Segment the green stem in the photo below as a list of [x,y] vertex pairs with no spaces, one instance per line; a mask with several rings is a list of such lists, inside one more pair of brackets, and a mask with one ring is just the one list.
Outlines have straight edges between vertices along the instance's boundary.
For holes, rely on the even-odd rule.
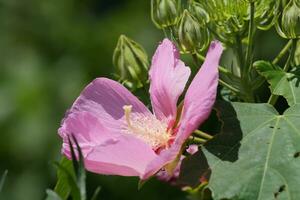
[[297,47],[297,44],[298,40],[296,39],[292,39],[292,42],[291,51],[287,61],[283,69],[286,73],[289,69],[295,56],[295,52]]
[[[244,65],[245,63],[243,53],[243,48],[242,41],[239,35],[237,35],[236,38],[236,43],[237,45],[235,51],[236,49],[236,54],[238,62],[238,65],[240,69],[240,71],[244,71],[243,70],[245,66]],[[243,77],[243,74],[241,74],[241,77]]]
[[220,79],[219,80],[220,85],[221,85],[228,88],[229,89],[233,92],[237,94],[239,93],[239,90],[234,87],[230,85],[224,81]]
[[[254,18],[255,12],[255,2],[250,2],[250,18],[248,34],[248,44],[246,54],[246,63],[243,73],[245,77],[246,75],[246,73],[250,72],[251,68],[252,68],[252,64],[253,48],[253,42],[254,34],[255,22]],[[248,71],[247,69],[248,66]]]
[[198,53],[196,53],[197,58],[201,61],[204,62],[205,61],[205,57],[202,55]]
[[190,136],[188,140],[190,143],[195,144],[202,144],[206,142],[207,140],[204,139],[191,136]]
[[[238,77],[231,72],[226,68],[222,66],[220,66],[218,67],[219,71],[220,72],[224,74],[235,76],[236,78],[240,78]],[[205,61],[205,57],[200,54],[196,54],[198,59],[203,62]]]
[[192,56],[194,63],[197,67],[201,67],[199,66],[200,64],[198,60],[198,57],[196,53],[192,54]]
[[[291,41],[290,54],[283,69],[283,71],[288,72],[290,67],[291,67],[292,61],[294,57],[296,48],[297,46],[298,39],[291,39],[292,43]],[[279,96],[272,94],[271,93],[270,99],[269,97],[268,103],[272,105],[276,105],[275,104],[277,101]]]
[[236,54],[240,71],[241,78],[240,79],[242,87],[243,85],[243,89],[242,93],[245,94],[242,98],[247,102],[254,102],[253,92],[250,83],[249,85],[248,73],[244,73],[247,72],[247,67],[245,61],[243,52],[243,48],[242,41],[239,35],[236,35],[236,42],[237,46],[235,50],[236,50]]
[[[233,76],[234,76],[236,75],[232,74],[233,73],[229,71],[229,70],[222,66],[219,66],[218,68],[220,72],[224,74],[228,74],[229,76],[229,74]],[[236,77],[238,78],[237,75]]]
[[168,35],[165,29],[163,27],[162,29],[165,37],[168,38]]
[[210,135],[199,130],[195,130],[194,133],[196,136],[202,137],[209,140],[214,138],[213,137],[213,136]]
[[273,65],[276,65],[286,53],[287,53],[291,46],[293,42],[293,39],[290,39],[289,41],[280,52],[277,56],[272,62]]

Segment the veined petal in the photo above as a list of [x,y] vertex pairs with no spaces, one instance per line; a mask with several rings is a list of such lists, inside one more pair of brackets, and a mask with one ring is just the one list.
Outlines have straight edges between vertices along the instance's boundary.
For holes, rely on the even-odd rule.
[[126,135],[121,135],[115,139],[108,142],[104,145],[99,145],[94,148],[92,152],[87,155],[86,160],[86,168],[90,171],[103,174],[111,175],[134,176],[142,176],[148,163],[152,160],[157,156],[150,146],[138,139],[132,136]]
[[177,102],[179,97],[182,93],[185,87],[187,81],[190,75],[190,69],[184,65],[184,64],[179,58],[179,53],[174,44],[168,39],[164,39],[157,49],[153,57],[152,61],[152,65],[149,72],[150,82],[151,80],[150,89],[150,94],[153,110],[155,114],[158,119],[170,118],[170,116],[173,120],[176,116],[177,106]]
[[122,85],[115,81],[105,78],[97,78],[86,87],[82,92],[66,115],[65,119],[68,118],[69,114],[74,112],[78,112],[85,111],[90,113],[97,117],[106,128],[114,132],[120,130],[122,121],[124,114],[123,105],[132,105],[132,113],[138,113],[148,115],[152,114],[145,105],[136,97]]
[[[185,140],[180,137],[181,136],[187,135],[187,133],[189,130],[189,126],[188,122],[188,118],[186,118],[182,120],[182,121],[178,131],[177,136],[174,142],[172,143],[170,148],[162,150],[158,156],[154,160],[149,163],[143,176],[142,179],[147,179],[157,172],[162,168],[167,165],[173,162],[173,164],[177,165],[176,161],[179,162],[180,160],[182,147]],[[174,170],[176,169],[175,167]]]
[[182,147],[185,141],[195,129],[197,129],[200,123],[201,123],[208,117],[210,113],[216,97],[218,81],[218,68],[219,62],[223,49],[219,42],[213,42],[211,45],[204,63],[192,82],[188,89],[184,100],[183,111],[180,122],[180,125],[174,142],[169,149],[163,150],[158,157],[151,162],[147,167],[143,179],[147,179],[148,178],[155,173],[158,172],[161,167],[166,165],[176,160],[180,155]]
[[165,149],[160,152],[160,154],[147,165],[146,170],[142,177],[140,178],[143,180],[145,180],[149,178],[156,173],[165,166],[175,160],[179,154],[181,149],[181,146],[177,145],[172,145],[169,149]]
[[102,131],[107,129],[100,123],[99,119],[90,113],[85,111],[80,111],[82,112],[76,112],[70,113],[66,119],[65,119],[61,125],[61,126],[58,131],[59,135],[64,139],[64,142],[68,144],[68,140],[67,136],[72,134],[72,135],[76,137],[77,141],[81,144],[82,147],[89,146],[94,146],[94,145],[105,141],[113,137],[114,135],[107,132],[108,131]]
[[180,133],[182,134],[181,139],[185,140],[203,121],[207,119],[212,109],[213,104],[214,104],[217,92],[218,80],[219,76],[218,71],[219,61],[222,54],[223,48],[220,42],[214,41],[216,42],[212,42],[209,49],[205,60],[201,68],[193,80],[186,93],[184,101],[182,117],[182,121],[188,122],[187,131]]
[[85,166],[87,170],[101,174],[129,176],[142,176],[148,163],[157,156],[150,146],[138,139],[128,134],[112,134],[96,117],[87,112],[78,112],[70,115],[64,122],[62,128],[59,129],[60,135],[63,137],[64,141],[62,152],[69,158],[71,157],[69,146],[67,140],[67,135],[73,134],[78,141],[83,153]]

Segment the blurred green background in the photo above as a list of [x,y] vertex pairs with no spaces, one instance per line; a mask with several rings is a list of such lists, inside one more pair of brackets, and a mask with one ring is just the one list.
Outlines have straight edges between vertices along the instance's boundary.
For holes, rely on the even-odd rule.
[[[155,28],[150,19],[150,1],[124,0],[50,0],[0,0],[0,135],[0,175],[5,169],[9,170],[8,177],[4,187],[4,191],[0,195],[0,200],[37,200],[45,198],[45,189],[54,187],[56,179],[55,169],[51,162],[60,160],[60,149],[61,141],[57,134],[57,130],[65,111],[69,108],[84,86],[96,77],[113,77],[112,54],[120,34],[125,34],[144,46],[150,58],[159,41],[164,37],[160,31]],[[152,179],[141,191],[137,191],[137,178],[130,178],[95,175],[88,173],[88,179],[89,193],[99,185],[103,187],[100,193],[100,199],[114,200],[125,199],[137,200],[184,199],[184,194],[178,189]],[[267,33],[257,32],[256,59],[273,59],[285,43],[273,30]],[[230,66],[232,54],[223,55],[223,64]],[[269,95],[265,86],[262,92],[267,99]],[[199,69],[194,67],[193,71]]]
[[[1,195],[0,199],[11,200],[37,200],[45,198],[45,189],[54,187],[56,178],[55,169],[51,162],[60,160],[60,149],[61,141],[57,134],[57,130],[66,109],[70,107],[72,103],[86,84],[96,77],[104,76],[113,78],[112,54],[120,34],[125,34],[142,44],[151,56],[158,42],[163,36],[152,24],[150,17],[150,1],[122,0],[82,0],[0,0],[0,129],[1,133],[0,146],[0,175],[5,169],[9,170],[8,177]],[[184,195],[177,189],[155,180],[150,181],[141,191],[137,191],[137,178],[111,177],[89,174],[88,183],[90,191],[94,190],[96,186],[101,185],[100,199],[182,199]]]

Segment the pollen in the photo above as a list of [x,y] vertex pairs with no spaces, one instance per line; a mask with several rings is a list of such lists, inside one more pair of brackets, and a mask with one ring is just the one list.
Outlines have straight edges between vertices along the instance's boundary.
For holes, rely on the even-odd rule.
[[146,115],[139,113],[132,113],[132,106],[130,105],[126,105],[122,108],[124,109],[125,119],[125,123],[123,129],[126,134],[131,134],[138,138],[142,140],[149,145],[155,150],[160,148],[163,147],[168,148],[168,144],[170,140],[172,137],[171,130],[168,130],[168,126],[167,122],[158,120],[154,115]]

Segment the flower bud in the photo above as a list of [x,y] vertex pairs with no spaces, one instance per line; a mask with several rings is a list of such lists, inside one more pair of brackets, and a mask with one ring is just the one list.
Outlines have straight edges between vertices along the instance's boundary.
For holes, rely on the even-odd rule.
[[113,63],[117,70],[117,77],[128,87],[133,90],[141,87],[146,83],[147,79],[147,75],[149,64],[147,55],[145,51],[142,46],[124,35],[120,35],[117,45],[114,51],[113,58]]
[[255,21],[257,25],[258,28],[262,30],[267,30],[271,28],[277,21],[278,17],[280,13],[280,8],[279,10],[280,4],[281,2],[278,0],[261,0],[256,2],[255,15]]
[[209,16],[208,22],[208,27],[210,28],[210,32],[213,33],[216,38],[217,39],[228,45],[232,45],[236,42],[235,36],[238,35],[242,38],[244,37],[245,31],[247,27],[245,21],[248,11],[248,3],[243,0],[234,1],[230,0],[223,1],[217,0],[219,1],[210,1],[198,0],[201,6]]
[[151,0],[151,15],[153,23],[160,29],[168,27],[174,25],[176,25],[180,16],[181,10],[181,1],[179,0]]
[[295,59],[294,57],[295,61],[295,65],[297,66],[300,66],[300,41],[298,41],[296,50],[295,55]]
[[284,9],[282,14],[281,25],[278,24],[277,26],[277,30],[280,35],[281,36],[285,38],[292,39],[300,38],[300,0],[291,0],[286,6]]
[[192,15],[197,19],[200,24],[207,24],[209,21],[209,15],[202,4],[193,0],[191,2],[190,0],[189,10]]
[[190,13],[186,10],[184,10],[183,14],[180,20],[178,33],[180,46],[183,52],[188,53],[195,53],[204,50],[209,44],[210,40],[210,36],[208,30],[205,26],[201,26],[197,19]]

